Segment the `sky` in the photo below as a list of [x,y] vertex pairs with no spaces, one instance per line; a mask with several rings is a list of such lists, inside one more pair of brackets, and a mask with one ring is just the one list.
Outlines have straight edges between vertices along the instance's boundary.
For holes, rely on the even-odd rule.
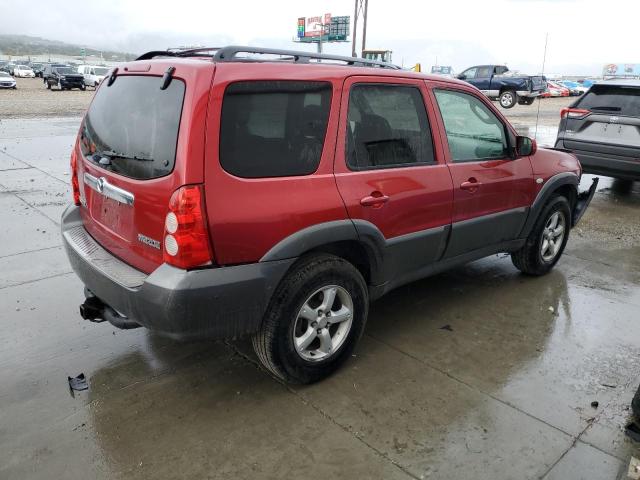
[[[408,67],[420,62],[425,70],[435,63],[452,66],[458,72],[476,64],[506,64],[511,69],[533,74],[542,72],[546,38],[548,33],[545,73],[590,75],[600,73],[605,63],[640,63],[637,35],[640,15],[640,0],[416,0],[369,0],[367,47],[393,50],[393,62]],[[23,34],[99,48],[137,53],[183,45],[201,45],[214,46],[237,44],[284,48],[310,49],[314,46],[295,44],[297,18],[325,14],[354,16],[354,0],[255,1],[189,0],[84,0],[80,2],[52,2],[48,0],[0,0],[0,34]],[[325,52],[350,55],[351,43],[336,43],[325,46]]]

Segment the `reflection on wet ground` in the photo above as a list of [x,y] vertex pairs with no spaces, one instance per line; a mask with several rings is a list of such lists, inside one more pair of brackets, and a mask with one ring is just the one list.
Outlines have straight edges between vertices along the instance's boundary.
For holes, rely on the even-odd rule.
[[[67,154],[78,122],[50,119],[45,122],[3,121],[0,127],[0,197],[1,209],[0,300],[3,327],[0,334],[0,478],[415,478],[559,478],[623,478],[630,456],[640,452],[621,432],[629,417],[628,404],[640,381],[640,267],[640,187],[602,179],[591,208],[571,235],[567,251],[554,271],[541,279],[520,275],[505,255],[497,255],[399,289],[373,304],[366,334],[354,355],[340,372],[320,384],[304,387],[282,386],[259,368],[248,341],[179,343],[141,330],[119,331],[108,325],[83,322],[77,312],[83,288],[69,268],[60,245],[57,222],[68,196]],[[82,372],[89,378],[89,390],[70,396],[66,379]],[[591,182],[585,175],[583,188]]]

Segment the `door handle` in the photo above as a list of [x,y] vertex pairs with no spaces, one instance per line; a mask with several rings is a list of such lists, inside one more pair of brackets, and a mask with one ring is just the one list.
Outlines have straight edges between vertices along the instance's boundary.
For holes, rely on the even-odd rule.
[[478,189],[482,184],[483,183],[477,181],[473,176],[466,181],[461,183],[460,188],[464,190],[466,190],[472,193],[478,190]]
[[370,196],[363,197],[360,201],[361,206],[370,206],[375,208],[379,208],[383,206],[389,199],[389,197],[385,195],[378,191],[373,191]]

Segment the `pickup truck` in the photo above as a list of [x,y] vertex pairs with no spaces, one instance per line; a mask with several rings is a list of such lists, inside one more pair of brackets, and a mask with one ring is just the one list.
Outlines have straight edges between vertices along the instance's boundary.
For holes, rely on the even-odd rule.
[[502,107],[506,109],[512,108],[517,103],[524,105],[531,105],[536,97],[542,94],[546,88],[546,79],[542,76],[530,76],[511,73],[506,66],[500,65],[481,65],[469,68],[463,71],[457,78],[465,81],[477,87],[480,91],[493,100],[497,99]]

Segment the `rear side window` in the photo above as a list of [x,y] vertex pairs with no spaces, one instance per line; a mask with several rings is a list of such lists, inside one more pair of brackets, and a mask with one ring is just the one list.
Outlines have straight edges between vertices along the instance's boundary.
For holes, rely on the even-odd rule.
[[325,138],[331,101],[331,84],[324,82],[290,81],[253,81],[234,83],[228,86],[223,97],[220,137],[220,163],[227,172],[240,177],[252,178],[309,175],[318,168]]
[[103,85],[97,92],[81,128],[81,148],[85,157],[103,168],[128,177],[142,180],[156,178],[169,174],[173,169],[185,88],[183,81],[174,78],[166,90],[161,90],[162,78],[151,76],[119,76],[111,86]]
[[580,100],[576,106],[596,112],[610,113],[622,115],[640,117],[640,87],[604,85],[594,85]]
[[347,162],[350,169],[359,170],[405,166],[434,163],[432,139],[423,98],[418,88],[411,86],[368,84],[358,84],[353,86],[350,93],[347,128]]

